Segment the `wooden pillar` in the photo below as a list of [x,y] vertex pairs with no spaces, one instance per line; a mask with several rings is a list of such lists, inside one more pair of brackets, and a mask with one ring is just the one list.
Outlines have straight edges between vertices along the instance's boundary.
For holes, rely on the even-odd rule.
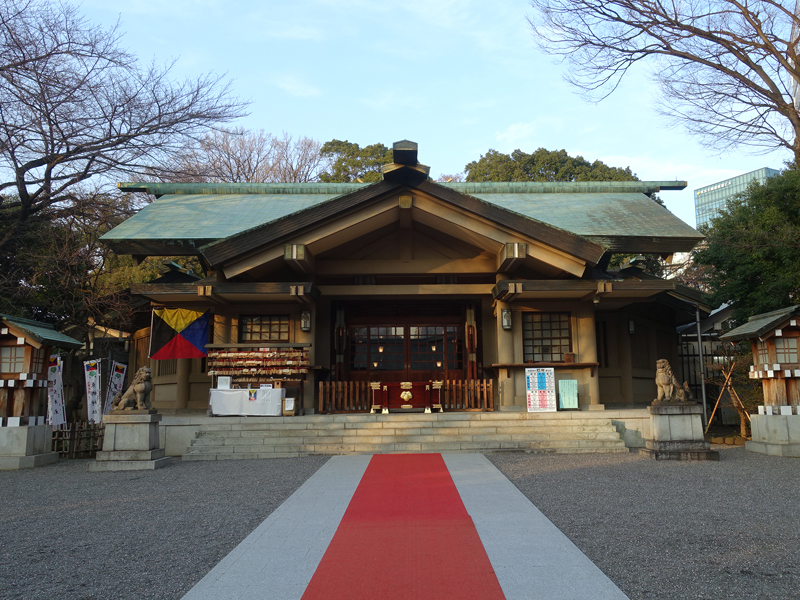
[[[497,355],[499,364],[511,364],[515,362],[514,345],[514,334],[513,327],[510,331],[502,328],[502,310],[511,308],[510,304],[505,302],[497,302],[496,308]],[[516,389],[514,372],[510,369],[500,369],[498,376],[499,395],[500,399],[500,405],[504,407],[509,407],[515,404]],[[519,327],[519,323],[515,324]]]
[[[589,310],[581,310],[577,312],[577,326],[579,333],[580,347],[579,362],[598,362],[597,342],[595,316],[594,306]],[[588,410],[603,410],[605,405],[601,403],[599,384],[599,368],[593,369],[594,375],[589,377],[587,386],[589,399]]]
[[623,402],[629,403],[633,402],[633,385],[632,362],[632,335],[629,330],[627,314],[625,319],[621,321],[617,320],[614,321],[617,331],[619,362],[621,374],[620,377],[620,390]]
[[177,359],[177,363],[176,378],[177,380],[175,408],[180,409],[187,408],[190,396],[190,383],[191,363],[192,359]]
[[[312,366],[316,364],[316,356],[314,340],[315,333],[317,329],[316,314],[316,305],[309,305],[300,310],[308,310],[311,314],[311,331],[303,331],[300,327],[301,318],[299,313],[297,320],[296,339],[298,343],[309,343],[308,354],[309,362]],[[315,409],[315,389],[314,372],[310,371],[306,375],[303,385],[303,398],[298,398],[295,400],[299,408],[306,409]]]

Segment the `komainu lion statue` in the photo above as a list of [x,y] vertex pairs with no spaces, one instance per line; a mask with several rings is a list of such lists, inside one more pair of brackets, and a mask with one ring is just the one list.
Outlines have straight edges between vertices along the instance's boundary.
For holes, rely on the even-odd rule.
[[118,392],[115,396],[112,403],[112,410],[136,409],[143,410],[151,408],[150,399],[150,393],[153,388],[151,380],[151,371],[149,367],[141,367],[137,372],[131,384],[124,394]]
[[674,376],[669,362],[665,359],[659,359],[657,362],[657,371],[655,381],[658,390],[657,397],[653,402],[667,402],[674,401],[685,402],[691,400],[691,392],[687,381],[681,385]]

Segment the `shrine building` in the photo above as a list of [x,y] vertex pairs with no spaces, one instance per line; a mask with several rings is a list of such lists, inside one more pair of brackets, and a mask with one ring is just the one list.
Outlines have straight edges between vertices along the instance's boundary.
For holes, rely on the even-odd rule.
[[[394,144],[394,163],[384,167],[382,182],[331,184],[119,183],[121,191],[150,193],[157,199],[102,238],[115,252],[141,259],[151,256],[196,256],[207,270],[204,279],[133,285],[132,292],[150,300],[153,306],[211,311],[207,358],[152,360],[155,408],[205,408],[219,376],[230,377],[233,386],[256,387],[264,383],[291,388],[303,413],[370,412],[376,402],[393,411],[419,407],[407,398],[433,395],[444,410],[527,410],[526,367],[552,367],[556,380],[574,380],[579,409],[625,408],[653,401],[656,359],[667,358],[678,372],[676,327],[711,312],[698,292],[648,274],[633,264],[610,270],[611,255],[652,253],[666,257],[690,250],[704,237],[651,198],[654,193],[686,188],[684,181],[440,183],[429,180],[429,168],[418,163],[416,143],[405,141]],[[149,328],[134,334],[129,373],[148,363]]]

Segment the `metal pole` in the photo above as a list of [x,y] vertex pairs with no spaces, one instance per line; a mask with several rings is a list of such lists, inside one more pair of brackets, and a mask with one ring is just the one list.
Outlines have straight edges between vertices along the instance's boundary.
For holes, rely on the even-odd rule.
[[705,382],[705,366],[703,352],[703,347],[701,330],[699,304],[696,304],[696,328],[698,344],[698,352],[700,364],[701,388],[701,392],[703,404],[703,425],[708,426],[706,391]]

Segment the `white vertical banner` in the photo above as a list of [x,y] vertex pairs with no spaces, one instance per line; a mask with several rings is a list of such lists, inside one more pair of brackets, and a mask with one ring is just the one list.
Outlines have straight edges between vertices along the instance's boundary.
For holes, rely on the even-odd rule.
[[101,376],[101,367],[100,360],[84,361],[87,399],[87,417],[90,422],[100,423],[102,419]]
[[103,414],[106,415],[110,412],[114,397],[117,393],[121,392],[123,387],[127,365],[113,361],[112,361],[104,406],[103,409]]
[[63,394],[63,363],[60,355],[51,355],[47,374],[48,380],[48,395],[47,424],[57,427],[66,423],[65,410]]

